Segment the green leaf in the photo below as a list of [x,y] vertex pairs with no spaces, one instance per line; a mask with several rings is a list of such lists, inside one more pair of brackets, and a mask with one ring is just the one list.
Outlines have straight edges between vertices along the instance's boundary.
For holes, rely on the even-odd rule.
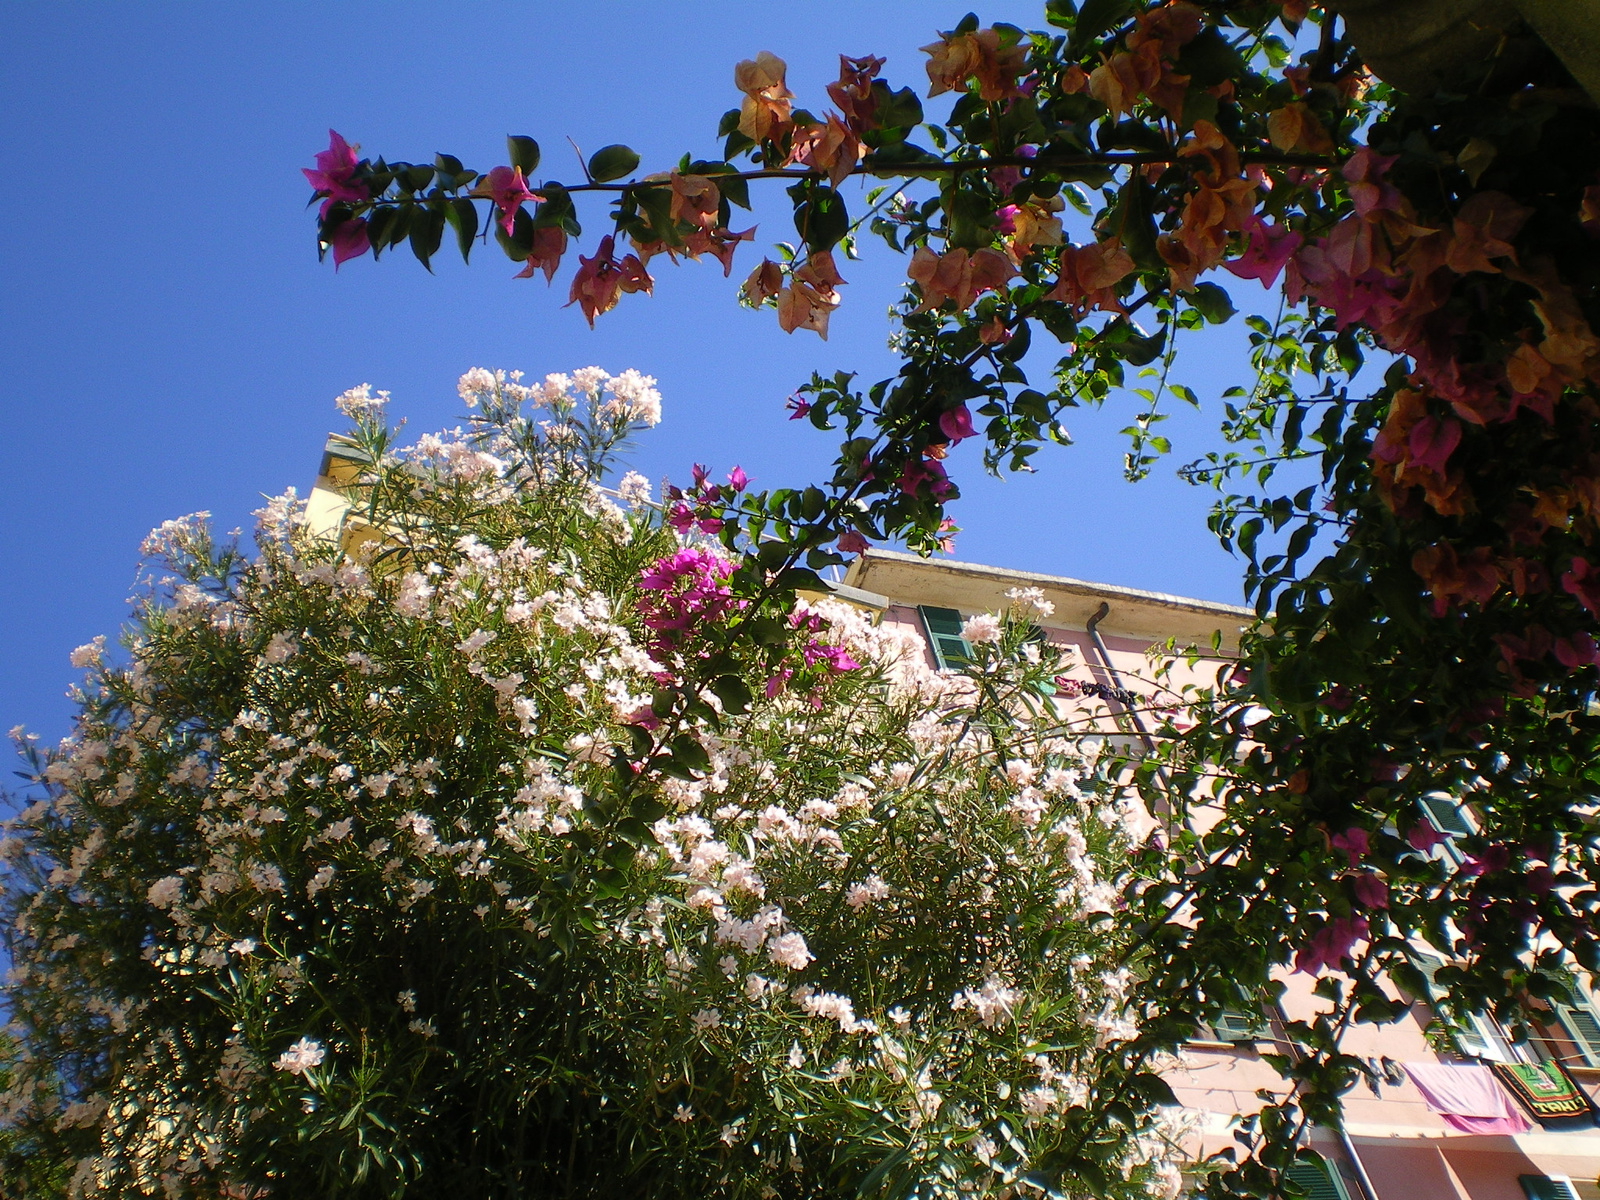
[[873,89],[879,101],[876,116],[881,126],[888,128],[910,129],[922,123],[924,115],[920,99],[914,89],[907,87],[892,91],[881,81],[875,81]]
[[414,205],[408,203],[402,205],[394,210],[394,218],[388,231],[387,240],[390,247],[397,245],[404,240],[409,232],[411,221],[416,210]]
[[1238,52],[1215,25],[1207,25],[1178,55],[1176,70],[1191,77],[1189,86],[1192,92],[1220,84],[1245,72],[1245,64]]
[[1035,314],[1048,331],[1061,343],[1075,343],[1078,337],[1079,327],[1072,311],[1066,304],[1046,303],[1041,305]]
[[822,514],[826,501],[825,493],[815,486],[809,486],[801,493],[800,508],[802,517],[807,521],[814,521]]
[[467,198],[457,198],[450,201],[444,215],[456,232],[458,246],[464,262],[468,261],[473,242],[478,230],[479,218],[475,203]]
[[671,740],[672,757],[677,764],[691,771],[706,773],[710,771],[711,764],[706,749],[690,734],[681,734]]
[[628,724],[625,728],[631,740],[633,752],[636,758],[641,758],[650,753],[654,746],[654,741],[650,733],[639,725]]
[[1108,352],[1134,366],[1142,366],[1152,361],[1161,354],[1165,346],[1166,330],[1162,329],[1153,335],[1143,335],[1123,317],[1118,317],[1112,324],[1108,325],[1098,341]]
[[750,621],[747,627],[751,637],[757,644],[769,646],[782,646],[788,643],[790,632],[789,627],[781,619],[774,617],[760,617]]
[[1123,187],[1111,216],[1112,228],[1137,265],[1144,269],[1159,270],[1164,266],[1156,250],[1156,228],[1151,212],[1150,200],[1152,189],[1140,174],[1134,174]]
[[1185,92],[1182,114],[1182,126],[1190,129],[1197,121],[1204,120],[1215,123],[1220,105],[1218,98],[1210,92],[1198,89],[1192,89]]
[[525,179],[531,178],[537,169],[541,158],[539,144],[529,136],[508,135],[506,139],[511,166],[520,168]]
[[515,261],[525,261],[532,249],[534,234],[533,220],[524,209],[518,209],[514,218],[512,234],[508,237],[497,220],[493,225],[496,239],[508,257]]
[[1170,1106],[1179,1103],[1170,1085],[1158,1075],[1147,1073],[1140,1073],[1129,1078],[1128,1083],[1132,1089],[1150,1104]]
[[588,173],[595,182],[605,182],[621,178],[630,174],[637,168],[640,162],[640,156],[626,145],[614,144],[600,148],[589,160]]
[[729,674],[717,677],[710,682],[709,687],[722,703],[725,712],[732,715],[739,715],[747,712],[753,699],[751,692],[744,682],[737,676]]
[[569,236],[577,236],[579,229],[575,218],[576,210],[569,192],[559,184],[547,182],[540,187],[545,200],[536,206],[534,216],[534,228],[557,227],[565,229]]
[[802,591],[808,591],[826,594],[830,589],[816,572],[803,568],[795,567],[783,571],[776,580],[779,587]]
[[1237,311],[1225,289],[1215,283],[1204,282],[1195,285],[1191,301],[1209,323],[1220,324],[1229,320]]
[[845,236],[849,228],[849,219],[844,200],[834,188],[809,182],[788,189],[790,195],[796,202],[794,216],[796,229],[812,252],[828,251]]
[[439,250],[446,218],[442,202],[434,201],[425,208],[419,209],[412,220],[409,237],[412,252],[431,274],[430,258]]
[[1049,0],[1045,8],[1045,18],[1048,23],[1059,28],[1070,30],[1074,29],[1077,19],[1077,9],[1073,0]]
[[1167,153],[1171,148],[1166,138],[1155,128],[1143,121],[1130,118],[1114,124],[1102,123],[1096,139],[1102,150],[1125,150]]
[[1126,18],[1135,8],[1134,0],[1086,0],[1073,23],[1068,49],[1068,56],[1076,57],[1091,39],[1099,36]]
[[731,203],[747,210],[750,208],[748,181],[743,178],[735,176],[724,177],[720,176],[715,181],[722,195]]
[[388,245],[388,234],[395,219],[396,209],[389,207],[377,207],[370,213],[368,225],[368,236],[376,259],[379,252]]

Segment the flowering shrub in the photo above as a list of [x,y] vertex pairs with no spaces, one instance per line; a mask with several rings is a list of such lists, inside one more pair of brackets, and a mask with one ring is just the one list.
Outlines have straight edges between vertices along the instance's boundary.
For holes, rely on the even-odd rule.
[[[622,439],[660,417],[653,380],[587,370],[525,386],[517,376],[472,370],[460,380],[472,427],[398,447],[370,388],[344,394],[351,457],[365,461],[342,531],[310,528],[292,491],[261,509],[254,556],[213,541],[201,514],[166,523],[145,543],[151,569],[117,660],[98,642],[79,650],[81,719],[57,751],[33,755],[40,788],[5,840],[17,1054],[3,1103],[6,1123],[30,1162],[64,1167],[74,1194],[124,1196],[854,1196],[1175,1195],[1162,1124],[1133,1111],[1164,1095],[1149,1057],[1127,1055],[1130,941],[1112,921],[1141,819],[1088,739],[1066,735],[1050,696],[1061,654],[1030,639],[1026,617],[991,618],[968,672],[942,675],[925,667],[920,643],[833,600],[798,604],[746,660],[718,649],[717,629],[757,617],[729,595],[724,551],[675,532],[634,475],[612,494],[598,481]],[[692,702],[659,703],[663,687],[689,688]],[[1121,1125],[1090,1116],[1110,1103],[1127,1116]]]

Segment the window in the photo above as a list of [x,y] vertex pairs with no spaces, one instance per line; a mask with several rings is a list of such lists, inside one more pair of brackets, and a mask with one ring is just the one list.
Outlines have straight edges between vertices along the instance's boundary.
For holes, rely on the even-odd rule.
[[1250,1044],[1271,1038],[1270,1024],[1260,1012],[1231,1009],[1222,1012],[1208,1027],[1202,1027],[1200,1040],[1204,1040],[1235,1044]]
[[1567,998],[1552,1000],[1552,1008],[1560,1029],[1577,1049],[1581,1064],[1567,1064],[1600,1068],[1600,1017],[1576,978],[1569,974],[1564,981]]
[[1422,998],[1427,1000],[1441,1023],[1447,1028],[1460,1053],[1464,1056],[1498,1062],[1514,1062],[1514,1057],[1497,1023],[1491,1014],[1473,1014],[1457,1018],[1444,1011],[1439,1003],[1448,990],[1436,982],[1436,973],[1446,965],[1444,959],[1422,954],[1415,963],[1426,981],[1428,995]]
[[937,666],[941,669],[956,669],[965,666],[973,660],[971,645],[961,636],[962,617],[958,610],[929,606],[919,606],[918,611]]
[[1292,1165],[1286,1173],[1287,1179],[1295,1183],[1310,1200],[1349,1200],[1349,1196],[1332,1164],[1324,1160],[1321,1164],[1301,1160]]
[[1579,1191],[1570,1178],[1565,1176],[1519,1175],[1519,1182],[1528,1200],[1582,1200]]
[[1437,792],[1421,797],[1418,801],[1418,805],[1426,821],[1447,839],[1434,853],[1458,864],[1463,860],[1463,854],[1456,844],[1458,840],[1469,836],[1475,831],[1460,802],[1445,793]]

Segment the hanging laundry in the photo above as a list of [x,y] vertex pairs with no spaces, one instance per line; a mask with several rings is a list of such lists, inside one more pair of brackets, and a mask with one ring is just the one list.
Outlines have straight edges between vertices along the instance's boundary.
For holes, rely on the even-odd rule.
[[1492,1064],[1492,1070],[1508,1091],[1540,1121],[1567,1121],[1577,1118],[1593,1118],[1593,1109],[1587,1094],[1559,1062],[1550,1061],[1532,1064],[1522,1063]]
[[1479,1134],[1519,1134],[1531,1129],[1532,1125],[1516,1106],[1493,1072],[1483,1065],[1472,1064],[1403,1063],[1404,1069],[1423,1096],[1429,1108],[1440,1116],[1448,1127],[1464,1133]]

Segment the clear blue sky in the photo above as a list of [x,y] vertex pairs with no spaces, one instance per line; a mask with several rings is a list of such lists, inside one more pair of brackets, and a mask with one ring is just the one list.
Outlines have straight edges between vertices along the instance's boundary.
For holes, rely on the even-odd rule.
[[[0,42],[0,95],[13,201],[0,241],[0,729],[20,722],[52,739],[67,731],[68,650],[120,624],[141,536],[164,518],[206,508],[223,529],[245,524],[262,494],[311,484],[324,434],[339,425],[331,397],[361,381],[394,392],[393,411],[419,433],[458,421],[454,379],[469,366],[554,370],[636,367],[659,378],[667,418],[639,447],[633,464],[651,477],[686,478],[691,461],[743,466],[760,487],[804,483],[832,461],[833,441],[785,418],[784,398],[814,370],[856,370],[868,381],[893,373],[884,313],[902,264],[884,252],[852,265],[830,342],[779,333],[772,315],[737,308],[733,293],[766,244],[791,232],[781,208],[758,206],[756,248],[743,247],[731,281],[712,264],[659,265],[655,297],[630,296],[591,333],[558,286],[520,279],[495,247],[481,248],[470,269],[441,253],[430,278],[403,249],[382,263],[318,264],[302,175],[331,125],[370,154],[425,162],[444,150],[482,171],[504,160],[503,134],[528,133],[544,146],[546,171],[575,177],[567,136],[587,151],[622,140],[663,168],[684,151],[711,152],[718,117],[735,103],[732,64],[765,48],[787,59],[799,102],[821,110],[839,52],[887,54],[890,79],[926,88],[919,46],[958,21],[966,6],[934,2],[676,3],[376,4],[13,3]],[[963,487],[957,558],[1237,602],[1240,566],[1219,550],[1203,525],[1210,496],[1177,482],[1169,465],[1137,487],[1121,482],[1119,429],[1134,412],[1129,402],[1068,422],[1077,446],[1040,452],[1038,476],[985,482],[970,444],[951,463]],[[1208,342],[1209,362],[1188,380],[1209,397],[1247,373],[1233,336]],[[1009,1],[982,9],[983,18],[1036,26],[1043,5]],[[1171,420],[1178,462],[1204,445],[1205,420]],[[586,252],[604,229],[599,207],[586,210]],[[1263,302],[1254,284],[1240,302]]]

